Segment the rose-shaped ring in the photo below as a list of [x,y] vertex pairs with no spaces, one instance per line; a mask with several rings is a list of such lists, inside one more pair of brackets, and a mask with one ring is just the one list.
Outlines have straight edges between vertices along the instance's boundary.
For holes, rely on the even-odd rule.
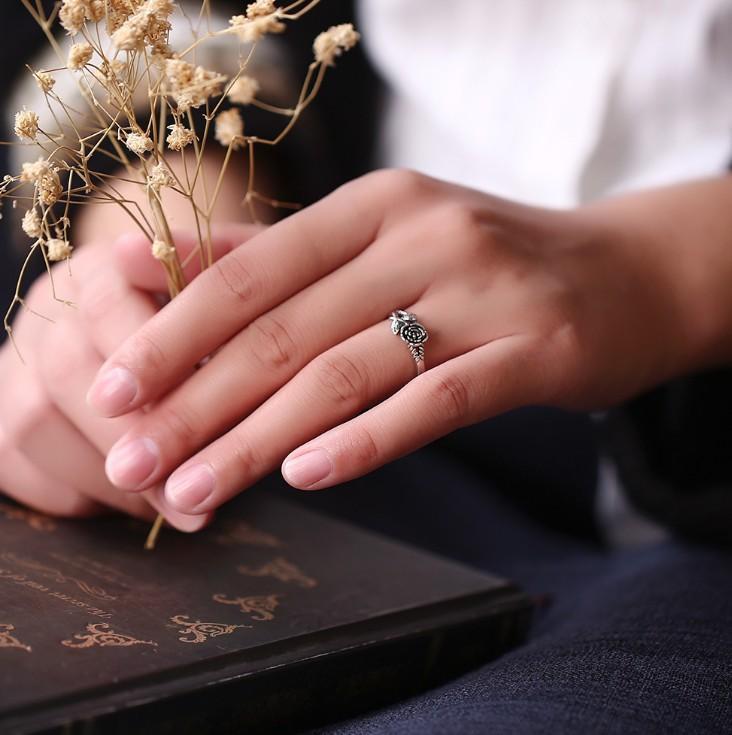
[[417,319],[416,315],[410,312],[403,310],[395,310],[389,317],[393,334],[399,336],[407,345],[416,364],[418,377],[425,371],[425,363],[424,359],[425,353],[424,345],[430,337],[426,329]]

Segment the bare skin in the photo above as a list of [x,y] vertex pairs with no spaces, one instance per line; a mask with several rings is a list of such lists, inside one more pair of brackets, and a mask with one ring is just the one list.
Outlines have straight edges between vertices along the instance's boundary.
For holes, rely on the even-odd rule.
[[[150,294],[164,289],[160,272],[141,238],[129,237],[116,245],[118,269],[86,247],[95,296],[90,310],[81,295],[78,316],[44,329],[25,315],[16,336],[37,351],[32,379],[3,348],[0,365],[7,384],[20,386],[0,403],[0,423],[5,433],[0,485],[20,501],[57,514],[78,515],[109,506],[140,515],[152,511],[140,499],[162,510],[172,524],[187,531],[202,527],[220,505],[281,464],[286,480],[299,489],[322,489],[366,473],[457,428],[527,404],[592,410],[613,405],[669,378],[730,360],[732,353],[732,220],[732,180],[722,178],[633,194],[570,211],[550,211],[519,205],[406,172],[386,171],[353,182],[316,205],[263,232],[227,230],[216,247],[221,260],[160,311]],[[415,312],[430,331],[426,373],[418,378],[407,347],[390,332],[385,317],[399,307]],[[40,450],[28,448],[50,410],[68,422],[50,427]],[[24,395],[37,396],[30,427],[18,426]],[[96,459],[83,470],[78,435],[94,449]],[[193,369],[207,355],[215,355],[201,370]]]

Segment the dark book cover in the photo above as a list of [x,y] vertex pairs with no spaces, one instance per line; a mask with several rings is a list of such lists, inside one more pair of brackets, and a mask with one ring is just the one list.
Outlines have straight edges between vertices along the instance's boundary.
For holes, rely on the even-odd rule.
[[155,552],[143,550],[146,525],[120,517],[73,523],[50,519],[1,500],[0,504],[0,732],[120,733],[125,732],[294,732],[405,696],[497,655],[520,640],[528,626],[528,600],[509,583],[278,499],[255,494],[227,509],[210,529],[191,537],[166,530]]

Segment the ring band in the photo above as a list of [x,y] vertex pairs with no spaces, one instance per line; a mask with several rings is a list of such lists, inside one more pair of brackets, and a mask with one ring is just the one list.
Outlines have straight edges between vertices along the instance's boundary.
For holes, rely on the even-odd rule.
[[393,334],[400,337],[407,345],[416,364],[417,372],[417,376],[421,375],[425,370],[425,353],[424,344],[429,340],[429,335],[426,329],[418,320],[415,314],[404,310],[395,310],[389,317]]

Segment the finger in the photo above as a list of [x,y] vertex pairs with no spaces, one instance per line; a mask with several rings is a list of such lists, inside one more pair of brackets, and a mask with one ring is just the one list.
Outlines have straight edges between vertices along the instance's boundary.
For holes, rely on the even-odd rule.
[[60,517],[91,517],[104,511],[104,507],[82,494],[66,483],[43,473],[19,451],[6,445],[4,432],[0,426],[0,446],[5,446],[0,453],[0,484],[1,492],[21,503],[42,513]]
[[[149,240],[140,234],[132,233],[122,236],[113,245],[114,260],[120,271],[130,285],[136,288],[157,293],[167,293],[167,278],[160,262],[153,257]],[[260,233],[263,228],[257,225],[233,223],[214,226],[211,241],[211,262],[216,261]],[[191,282],[201,271],[209,259],[208,248],[199,248],[198,239],[190,232],[174,231],[173,240],[180,259],[184,266],[184,274],[187,282]]]
[[[423,279],[413,270],[404,275],[394,270],[381,274],[379,255],[371,250],[253,322],[180,386],[142,416],[131,432],[120,438],[108,455],[107,468],[111,481],[122,490],[140,490],[163,479],[193,453],[235,425],[240,418],[251,413],[314,358],[378,321],[382,338],[390,339],[389,348],[395,349],[394,338],[384,317],[399,295],[414,299],[423,289]],[[144,447],[155,454],[155,469],[151,475],[144,476],[141,469],[128,461],[133,456],[140,462]],[[140,452],[131,453],[129,445],[135,443],[142,447]],[[372,283],[379,279],[380,287],[375,295]],[[146,460],[144,465],[148,468],[154,463]],[[407,354],[406,346],[396,346]]]
[[[138,497],[132,504],[111,486],[104,475],[102,456],[60,412],[44,389],[42,376],[35,371],[44,369],[44,364],[37,367],[23,366],[13,373],[13,392],[3,392],[0,403],[6,434],[29,464],[36,467],[40,475],[52,479],[45,492],[53,493],[58,482],[99,503],[141,518],[149,518],[150,506]],[[65,333],[63,322],[38,333],[38,339],[44,343],[56,327]],[[58,367],[62,358],[47,361]]]
[[550,382],[542,365],[542,357],[533,339],[523,335],[502,338],[454,359],[412,381],[392,397],[352,420],[331,430],[294,451],[283,461],[282,472],[285,480],[295,488],[311,490],[324,489],[364,475],[457,429],[515,408],[540,403],[548,391]]
[[[157,398],[182,380],[194,365],[214,351],[247,324],[358,255],[373,241],[382,222],[385,205],[383,191],[360,181],[344,187],[317,204],[271,227],[250,241],[247,247],[234,250],[205,272],[109,358],[89,394],[90,403],[103,415],[119,415]],[[116,392],[115,385],[126,386]]]
[[[102,361],[95,349],[69,321],[53,325],[49,328],[47,338],[49,353],[58,355],[55,360],[49,359],[42,361],[43,379],[52,402],[74,427],[93,444],[98,454],[99,465],[94,468],[91,483],[95,476],[98,486],[95,493],[109,499],[110,504],[122,502],[120,491],[108,484],[103,466],[103,458],[119,436],[125,433],[136,418],[135,414],[115,419],[105,419],[92,412],[83,400],[84,393]],[[180,530],[190,532],[200,530],[210,519],[206,517],[197,518],[177,513],[174,509],[162,506],[158,498],[145,494],[143,498],[163,513],[170,524]],[[82,470],[75,466],[67,471],[71,477]]]
[[[325,353],[312,362],[291,381],[242,423],[189,460],[170,477],[166,485],[166,497],[170,505],[181,511],[200,512],[218,506],[274,469],[285,455],[298,445],[351,417],[393,392],[415,375],[416,364],[406,345],[391,332],[388,323],[379,323]],[[439,338],[439,333],[429,340],[429,362],[436,366],[466,348],[456,339]],[[429,316],[432,311],[424,305],[419,312]]]

